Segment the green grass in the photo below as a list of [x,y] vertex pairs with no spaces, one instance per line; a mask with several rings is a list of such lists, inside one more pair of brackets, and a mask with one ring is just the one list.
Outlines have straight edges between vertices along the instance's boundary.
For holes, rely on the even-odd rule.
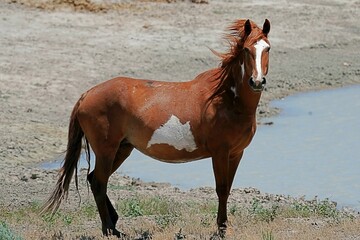
[[279,213],[278,210],[279,210],[279,206],[275,205],[271,205],[273,206],[267,208],[262,205],[258,199],[253,199],[252,205],[251,206],[248,210],[249,213],[251,217],[253,217],[255,220],[267,222],[268,223],[273,221]]
[[22,238],[13,233],[11,230],[5,222],[0,222],[0,239],[3,240],[21,240]]
[[[320,201],[305,202],[303,201],[297,201],[290,205],[285,207],[282,207],[276,204],[269,206],[265,206],[265,204],[261,204],[260,199],[253,199],[251,207],[247,209],[249,216],[258,221],[266,222],[268,223],[274,221],[277,217],[288,218],[302,218],[317,217],[324,218],[332,220],[337,221],[341,218],[351,219],[353,216],[345,214],[337,209],[335,204],[327,199]],[[235,206],[229,207],[230,214],[235,213],[239,211]]]
[[[88,220],[92,220],[98,216],[98,213],[95,204],[89,203],[83,203],[80,208],[74,211],[66,211],[58,210],[55,214],[47,213],[40,215],[41,208],[41,204],[37,202],[33,202],[26,206],[12,210],[7,210],[6,207],[0,206],[0,219],[5,219],[11,222],[22,223],[27,224],[30,218],[34,223],[41,225],[48,229],[51,229],[56,226],[68,226],[74,223],[80,222],[84,219],[88,221]],[[0,240],[2,240],[1,236]]]
[[180,210],[182,207],[180,203],[175,202],[163,197],[159,197],[155,196],[153,197],[149,197],[141,196],[137,195],[137,196],[119,201],[116,205],[116,207],[119,212],[119,214],[125,217],[154,216],[155,221],[158,226],[163,229],[170,225],[174,225],[181,216],[181,212]]
[[[190,200],[186,201],[177,201],[169,197],[140,195],[140,194],[117,201],[115,205],[120,218],[118,223],[122,229],[132,237],[142,236],[144,240],[154,235],[154,239],[163,239],[164,233],[172,234],[171,238],[182,239],[186,236],[203,236],[205,240],[216,230],[217,200],[199,201]],[[321,201],[298,201],[288,205],[270,204],[254,198],[249,205],[243,205],[233,202],[228,205],[228,214],[231,225],[246,229],[255,226],[263,226],[256,229],[257,239],[274,240],[275,236],[281,238],[280,234],[272,227],[285,219],[307,218],[321,219],[339,226],[343,223],[351,224],[352,220],[351,215],[347,215],[337,209],[333,203],[327,200]],[[95,225],[99,228],[93,231],[100,234],[100,224],[98,212],[94,201],[84,202],[73,210],[65,210],[61,209],[54,215],[47,214],[39,216],[40,204],[36,202],[14,209],[9,209],[5,206],[0,206],[0,228],[0,239],[22,239],[13,233],[9,227],[14,225],[17,230],[19,226],[29,226],[33,229],[39,229],[44,232],[51,233],[54,239],[62,234],[85,234],[82,239],[90,239],[94,237],[82,228],[87,229],[88,223],[98,221]]]
[[[180,223],[186,219],[193,218],[199,220],[199,225],[203,227],[211,227],[216,220],[217,212],[217,201],[198,202],[191,201],[185,202],[177,202],[165,197],[151,197],[137,195],[133,197],[121,200],[117,202],[116,207],[120,216],[131,218],[147,216],[153,217],[157,226],[163,229]],[[258,199],[254,199],[248,208],[233,203],[228,206],[228,215],[237,218],[252,220],[256,222],[262,222],[269,223],[278,218],[286,218],[303,217],[301,218],[316,217],[325,218],[335,220],[339,219],[341,213],[330,200],[311,202],[296,202],[285,207],[277,204],[270,205],[263,203]],[[266,239],[274,239],[272,233],[266,233]]]
[[286,217],[298,217],[307,218],[313,216],[315,216],[327,218],[334,220],[339,220],[340,217],[345,217],[349,218],[353,217],[351,215],[345,216],[340,216],[345,214],[341,213],[332,202],[327,199],[320,201],[316,201],[312,203],[296,202],[291,205],[283,215]]
[[95,204],[95,203],[92,204],[88,202],[84,204],[81,208],[81,212],[85,215],[87,219],[92,219],[96,217],[97,217],[98,214],[96,205]]
[[265,231],[267,232],[263,232],[262,235],[262,240],[275,240],[275,238],[272,232],[273,231]]
[[135,191],[135,187],[131,185],[119,185],[109,184],[108,186],[108,190],[122,190],[131,191]]
[[148,216],[153,215],[176,215],[177,209],[181,207],[181,203],[174,202],[169,199],[162,197],[149,197],[141,196],[137,195],[137,196],[122,200],[116,203],[116,207],[120,214],[126,217]]

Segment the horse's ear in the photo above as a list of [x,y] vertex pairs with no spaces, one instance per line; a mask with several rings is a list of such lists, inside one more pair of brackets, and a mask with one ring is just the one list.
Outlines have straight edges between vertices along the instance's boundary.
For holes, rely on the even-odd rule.
[[247,21],[245,23],[244,28],[245,32],[245,36],[249,36],[251,32],[252,28],[251,29],[251,24],[249,19],[247,19]]
[[265,21],[263,25],[263,33],[266,37],[270,31],[270,21],[267,19],[265,19]]

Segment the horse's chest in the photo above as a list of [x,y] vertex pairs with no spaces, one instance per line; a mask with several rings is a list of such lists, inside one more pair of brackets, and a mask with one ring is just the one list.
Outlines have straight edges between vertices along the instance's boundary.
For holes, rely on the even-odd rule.
[[220,125],[215,126],[216,132],[218,136],[215,137],[218,139],[223,139],[230,148],[235,148],[243,150],[244,149],[249,145],[256,131],[256,123],[254,120],[248,119],[244,119],[246,120],[238,121],[226,121]]
[[252,125],[241,127],[240,127],[235,131],[233,132],[235,133],[234,140],[234,146],[238,148],[245,149],[250,143],[255,133],[256,129],[256,124],[250,124]]

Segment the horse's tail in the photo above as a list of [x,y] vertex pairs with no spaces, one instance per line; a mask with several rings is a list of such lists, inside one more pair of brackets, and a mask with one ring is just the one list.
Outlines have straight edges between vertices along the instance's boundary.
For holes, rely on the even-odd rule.
[[[80,104],[80,99],[74,107],[70,119],[68,135],[68,141],[66,153],[62,168],[60,169],[59,174],[60,175],[55,188],[53,192],[49,198],[45,203],[42,209],[41,213],[50,212],[53,214],[57,211],[63,199],[66,199],[68,195],[69,185],[75,170],[75,182],[77,191],[78,191],[78,187],[77,170],[79,158],[81,153],[82,145],[82,140],[84,133],[79,123],[77,116],[78,109]],[[87,139],[85,149],[88,153],[88,149],[89,151]]]

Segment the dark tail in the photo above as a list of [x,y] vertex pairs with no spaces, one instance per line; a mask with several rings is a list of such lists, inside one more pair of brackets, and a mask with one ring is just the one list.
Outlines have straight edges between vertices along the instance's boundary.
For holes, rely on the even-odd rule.
[[84,134],[79,123],[77,118],[77,114],[78,108],[80,104],[80,99],[74,107],[70,119],[68,135],[68,141],[66,153],[63,165],[59,173],[60,176],[57,182],[56,187],[50,197],[45,203],[42,209],[42,213],[48,212],[55,213],[59,207],[63,199],[67,198],[70,183],[75,170],[76,189],[78,190],[77,169],[79,158],[81,153],[82,145],[82,139]]

